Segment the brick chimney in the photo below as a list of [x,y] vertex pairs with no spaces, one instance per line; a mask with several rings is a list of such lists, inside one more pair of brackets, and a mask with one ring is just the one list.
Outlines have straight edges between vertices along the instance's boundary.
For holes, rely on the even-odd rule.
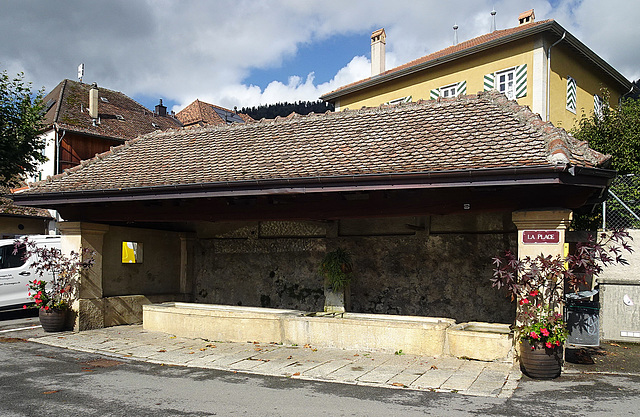
[[159,104],[155,106],[155,113],[159,116],[166,116],[167,114],[167,107],[163,105],[162,99],[159,99]]
[[534,9],[532,9],[527,11],[520,14],[518,18],[519,22],[519,25],[523,25],[528,23],[532,23],[536,20],[535,19]]
[[92,119],[98,119],[98,99],[99,93],[97,83],[93,83],[90,89],[89,94],[89,114]]
[[374,31],[371,36],[371,76],[377,75],[385,71],[385,57],[386,35],[384,28]]

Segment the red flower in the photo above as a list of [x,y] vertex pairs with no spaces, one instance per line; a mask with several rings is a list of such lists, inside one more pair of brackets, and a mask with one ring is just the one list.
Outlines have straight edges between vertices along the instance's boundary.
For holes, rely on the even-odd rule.
[[562,345],[560,344],[562,343],[558,340],[554,343],[558,346]]
[[521,299],[519,303],[520,305],[529,304],[529,300],[526,298],[522,299]]
[[546,342],[545,344],[547,348],[552,348],[552,343],[550,342]]
[[44,308],[46,311],[50,308],[48,306],[44,306]]
[[529,295],[533,297],[537,296],[539,293],[539,291],[537,290],[532,290]]
[[536,332],[532,331],[531,331],[529,335],[530,337],[534,339],[538,339],[539,337],[539,336]]
[[543,328],[540,330],[542,335],[545,336],[549,336],[550,333],[549,332],[546,328]]
[[27,306],[25,305],[23,305],[23,309],[27,309]]

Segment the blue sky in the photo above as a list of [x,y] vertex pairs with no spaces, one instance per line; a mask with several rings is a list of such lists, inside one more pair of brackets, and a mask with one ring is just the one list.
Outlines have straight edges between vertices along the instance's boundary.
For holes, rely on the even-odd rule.
[[77,64],[84,63],[86,68],[84,81],[125,93],[152,110],[160,97],[170,109],[177,111],[197,99],[230,108],[283,101],[316,100],[318,96],[370,75],[370,33],[383,26],[387,33],[387,69],[451,45],[453,38],[452,24],[457,24],[460,41],[487,33],[490,27],[490,10],[496,8],[498,29],[516,26],[518,13],[534,8],[537,20],[553,18],[632,81],[640,78],[640,49],[636,46],[640,33],[637,17],[640,13],[640,1],[628,0],[590,0],[396,0],[392,2],[377,0],[325,0],[321,2],[308,0],[180,0],[111,0],[107,2],[76,0],[58,2],[47,0],[0,0],[0,68],[15,74],[21,70],[34,86],[48,91],[65,78],[76,79]]

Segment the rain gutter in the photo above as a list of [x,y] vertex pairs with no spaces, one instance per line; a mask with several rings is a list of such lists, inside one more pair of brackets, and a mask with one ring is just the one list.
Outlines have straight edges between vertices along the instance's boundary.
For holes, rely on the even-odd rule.
[[[140,187],[121,189],[88,190],[36,193],[21,193],[12,195],[17,205],[29,205],[52,206],[81,203],[208,198],[323,193],[426,189],[554,184],[564,184],[606,188],[615,176],[616,171],[594,168],[580,168],[577,173],[574,168],[571,172],[569,165],[560,164],[545,166],[463,170],[432,172],[377,174],[256,180]],[[583,180],[584,176],[591,177],[588,182]]]

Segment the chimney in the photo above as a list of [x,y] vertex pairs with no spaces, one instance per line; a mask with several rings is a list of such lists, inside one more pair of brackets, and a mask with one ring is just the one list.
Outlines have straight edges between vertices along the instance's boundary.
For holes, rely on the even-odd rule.
[[98,90],[97,83],[93,83],[91,86],[89,93],[89,114],[92,119],[97,119],[98,117]]
[[167,114],[167,107],[163,105],[162,100],[163,99],[159,99],[159,104],[155,106],[155,113],[160,116],[166,116]]
[[532,9],[527,11],[520,14],[518,18],[519,22],[519,25],[523,25],[528,23],[532,23],[536,20],[535,19],[534,9]]
[[377,75],[385,71],[385,57],[386,35],[384,28],[374,31],[371,36],[371,76]]
[[492,17],[490,32],[492,32],[496,31],[496,17],[495,17],[497,13],[495,9],[493,9],[490,13]]
[[458,35],[457,31],[458,29],[458,25],[456,24],[455,23],[453,27],[454,33],[454,38],[453,45],[457,45],[458,43]]

